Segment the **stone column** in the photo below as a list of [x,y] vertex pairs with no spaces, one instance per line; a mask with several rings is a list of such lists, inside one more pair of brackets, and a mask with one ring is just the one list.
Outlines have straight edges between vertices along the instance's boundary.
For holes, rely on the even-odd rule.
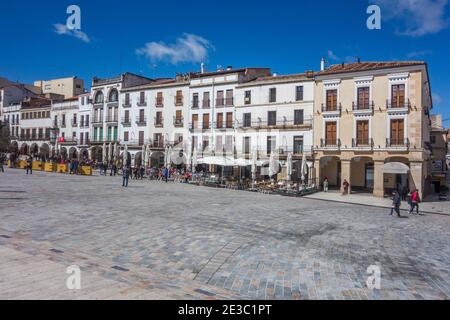
[[374,161],[374,190],[373,192],[374,196],[379,197],[384,197],[384,176],[383,171],[384,161]]
[[343,184],[344,180],[346,180],[350,183],[349,192],[350,195],[351,191],[352,182],[350,178],[351,176],[351,160],[343,160],[341,159],[341,184],[340,188],[342,193],[344,191]]
[[321,170],[320,166],[321,162],[320,159],[315,159],[314,164],[314,168],[311,169],[311,176],[317,183],[318,187],[320,187],[322,182],[321,179]]

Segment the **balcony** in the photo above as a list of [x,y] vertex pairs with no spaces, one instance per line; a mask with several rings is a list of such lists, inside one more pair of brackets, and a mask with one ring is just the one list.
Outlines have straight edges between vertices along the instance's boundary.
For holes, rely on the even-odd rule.
[[118,119],[117,116],[108,116],[106,120],[107,123],[118,123]]
[[91,140],[89,139],[80,139],[79,142],[79,144],[77,145],[82,146],[86,146],[90,144],[91,142]]
[[210,107],[210,100],[208,99],[204,100],[202,102],[202,109],[209,109]]
[[110,143],[114,144],[119,142],[118,139],[119,138],[113,138],[110,137],[106,138],[95,138],[91,140],[90,139],[90,144],[104,144],[104,143],[108,144]]
[[164,121],[163,117],[155,117],[154,120],[154,126],[160,128],[164,127]]
[[153,140],[155,141],[150,141],[150,146],[151,148],[160,149],[164,149],[166,145],[164,141],[165,140]]
[[94,118],[92,122],[93,125],[99,125],[103,124],[103,117],[98,117],[100,118]]
[[199,102],[197,101],[193,101],[191,108],[194,109],[199,109]]
[[270,121],[270,123],[268,119],[257,118],[259,119],[255,121],[247,121],[241,122],[237,121],[237,127],[242,130],[254,129],[258,130],[271,129],[291,129],[304,130],[308,130],[312,129],[312,119],[289,119],[284,117],[274,120]]
[[64,142],[58,142],[62,145],[78,145],[78,139],[76,138],[66,138],[65,137]]
[[155,107],[160,108],[164,107],[164,99],[160,98],[156,98],[155,105]]
[[352,139],[352,148],[367,149],[373,150],[374,146],[374,142],[372,138],[365,139],[357,138],[356,139]]
[[182,96],[177,96],[176,95],[175,100],[174,102],[175,106],[183,106],[184,104],[184,97]]
[[131,127],[131,121],[129,117],[127,118],[128,117],[123,117],[121,121],[122,126],[127,127]]
[[321,139],[320,142],[320,147],[323,149],[334,149],[339,150],[341,146],[341,142],[340,139]]
[[387,100],[386,102],[386,106],[388,114],[407,114],[409,111],[411,107],[411,105],[409,99],[406,101],[397,103],[393,103],[392,101]]
[[138,116],[137,118],[136,116],[136,122],[137,126],[146,126],[147,124],[147,117],[143,116],[145,117]]
[[123,100],[122,101],[122,107],[125,108],[131,108],[131,101],[132,100],[128,99],[129,100],[125,99]]
[[60,124],[60,128],[66,128],[66,123],[65,122],[61,122]]
[[77,121],[72,120],[71,125],[73,127],[78,127],[78,125]]
[[174,121],[173,123],[175,127],[183,127],[184,125],[184,118],[182,117],[180,118],[174,117]]
[[234,106],[234,98],[217,98],[216,101],[216,107],[230,107]]
[[322,112],[323,116],[335,117],[339,117],[341,114],[342,107],[341,103],[336,104],[338,105],[332,105],[322,104]]
[[144,145],[150,144],[150,140],[146,139],[132,139],[134,140],[121,141],[121,144],[129,146],[140,147],[142,147]]
[[20,141],[48,141],[50,140],[50,136],[44,136],[32,135],[28,135],[24,134],[26,135],[21,135],[18,137]]
[[391,149],[409,150],[410,146],[410,143],[409,138],[404,138],[406,139],[386,139],[386,148]]
[[139,107],[142,107],[147,106],[147,99],[141,99],[137,102],[137,106]]
[[352,105],[353,114],[356,115],[373,115],[375,106],[374,101],[370,101],[368,105],[366,104],[361,104],[357,102],[353,102]]

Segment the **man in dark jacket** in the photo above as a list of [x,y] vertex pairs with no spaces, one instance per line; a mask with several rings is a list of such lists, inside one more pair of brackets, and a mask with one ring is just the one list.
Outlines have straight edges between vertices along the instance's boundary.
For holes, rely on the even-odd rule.
[[398,191],[394,191],[393,194],[393,201],[390,215],[392,216],[395,210],[395,213],[396,211],[398,217],[401,217],[400,213],[401,197]]
[[122,172],[123,170],[123,187],[128,187],[129,176],[130,174],[130,169],[128,167],[124,166]]

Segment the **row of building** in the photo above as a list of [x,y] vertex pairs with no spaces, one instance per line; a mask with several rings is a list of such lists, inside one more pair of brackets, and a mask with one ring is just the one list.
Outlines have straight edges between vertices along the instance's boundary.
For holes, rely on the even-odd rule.
[[72,78],[36,82],[31,86],[0,80],[0,117],[9,123],[12,140],[11,149],[23,155],[32,154],[48,157],[57,152],[69,158],[86,158],[102,161],[113,153],[119,159],[126,148],[132,164],[141,165],[148,152],[150,166],[163,166],[167,146],[180,151],[188,163],[194,154],[199,163],[209,164],[211,170],[218,170],[217,165],[223,163],[231,170],[236,166],[249,164],[242,160],[250,159],[255,152],[262,167],[275,151],[283,168],[289,156],[294,162],[293,179],[299,178],[301,164],[305,156],[309,168],[308,177],[321,181],[326,178],[332,186],[340,186],[345,179],[350,182],[353,190],[369,191],[378,197],[398,188],[418,188],[423,195],[439,189],[445,180],[446,132],[437,121],[433,126],[431,89],[427,63],[421,61],[381,62],[357,62],[326,67],[322,58],[320,71],[307,71],[300,74],[282,75],[272,74],[269,68],[228,68],[211,72],[202,71],[169,78],[153,79],[130,73],[107,79],[93,78],[90,90],[86,91],[82,79]]

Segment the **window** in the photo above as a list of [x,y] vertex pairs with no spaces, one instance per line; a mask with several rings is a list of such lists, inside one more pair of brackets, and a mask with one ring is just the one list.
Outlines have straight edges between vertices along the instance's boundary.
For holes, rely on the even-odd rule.
[[183,125],[183,123],[182,110],[176,110],[175,119],[175,125]]
[[73,124],[76,125],[77,125],[77,114],[73,114]]
[[203,114],[203,129],[209,129],[209,115],[210,114],[207,113]]
[[251,113],[244,113],[243,116],[243,126],[246,127],[251,127]]
[[66,118],[64,113],[62,116],[62,126],[65,126],[66,124]]
[[294,125],[303,125],[304,123],[304,110],[302,109],[298,109],[300,110],[294,110]]
[[85,134],[85,143],[88,144],[89,142],[89,134],[87,131]]
[[79,138],[80,142],[79,140],[80,145],[84,145],[84,134],[82,133],[80,133]]
[[143,109],[142,108],[139,112],[139,123],[144,123],[145,121],[145,110]]
[[156,107],[162,107],[164,106],[163,99],[163,92],[159,92],[157,93],[156,102]]
[[216,139],[216,151],[219,152],[223,152],[223,145],[222,136],[217,136]]
[[124,104],[128,106],[130,105],[130,95],[131,94],[127,93],[125,95],[125,102]]
[[333,89],[335,90],[327,90],[326,93],[326,107],[327,111],[336,111],[337,109],[337,89]]
[[368,121],[364,120],[366,121],[357,121],[357,145],[369,145],[369,121]]
[[140,103],[141,105],[145,104],[145,92],[140,92]]
[[84,115],[82,115],[80,119],[80,127],[84,127]]
[[370,87],[361,87],[359,88],[358,89],[358,94],[357,109],[369,109],[370,107],[369,97],[370,95]]
[[276,124],[276,111],[269,111],[268,114],[268,125],[271,126],[275,126]]
[[432,136],[434,135],[430,136],[430,143],[434,145],[435,143],[436,145],[436,136]]
[[192,117],[192,127],[193,129],[197,129],[198,127],[198,114],[193,114]]
[[391,122],[391,145],[403,145],[404,143],[404,120],[402,119],[392,119]]
[[302,154],[303,152],[303,136],[294,136],[293,145],[294,151],[293,149],[294,154]]
[[303,92],[304,87],[302,86],[297,86],[296,89],[296,101],[303,101],[304,97],[303,99]]
[[95,98],[94,100],[96,104],[98,104],[103,103],[104,97],[103,93],[100,91],[99,91],[95,94]]
[[129,117],[130,113],[129,110],[126,110],[124,114],[124,122],[125,124],[129,124],[130,123],[130,119]]
[[203,136],[202,150],[204,151],[208,149],[207,148],[209,147],[209,137],[207,136]]
[[139,131],[139,144],[140,146],[144,145],[144,138],[145,132],[143,131]]
[[210,108],[210,93],[208,92],[204,92],[203,95],[203,99],[202,108]]
[[232,152],[233,150],[233,136],[229,135],[228,134],[225,138],[225,151],[228,152]]
[[162,112],[160,111],[158,112],[156,112],[156,125],[160,125],[159,126],[163,125],[163,119]]
[[397,85],[392,85],[391,89],[392,99],[391,104],[392,102],[392,107],[396,108],[401,107],[401,108],[405,106],[405,85],[403,84],[399,84]]
[[276,147],[276,137],[274,136],[268,136],[267,139],[267,154],[269,155],[273,152],[271,151],[275,151]]
[[226,128],[233,128],[233,114],[232,112],[228,112],[226,115]]
[[117,102],[118,100],[118,93],[117,89],[112,89],[109,94],[109,98],[108,102]]
[[337,123],[335,122],[327,122],[326,125],[326,136],[325,143],[327,146],[330,145],[336,145],[337,143]]
[[129,141],[129,132],[125,131],[124,134],[124,141],[127,142]]
[[89,127],[90,121],[90,116],[88,115],[86,115],[86,119],[85,126],[88,127]]
[[249,155],[251,151],[251,138],[249,137],[244,137],[243,140],[244,138],[243,145],[243,152],[245,155]]
[[251,91],[249,90],[247,91],[245,91],[245,95],[244,104],[249,105],[251,104]]
[[199,97],[198,93],[194,93],[193,96],[193,103],[192,108],[199,108]]
[[219,129],[223,128],[223,113],[217,113],[217,128]]
[[224,91],[218,91],[217,93],[217,97],[216,106],[220,107],[224,106]]
[[226,100],[225,102],[226,106],[232,106],[234,105],[233,90],[231,89],[226,91]]
[[276,88],[270,88],[269,91],[269,102],[272,103],[276,102]]
[[183,104],[183,95],[182,90],[178,90],[176,93],[175,102],[176,106],[182,106]]

